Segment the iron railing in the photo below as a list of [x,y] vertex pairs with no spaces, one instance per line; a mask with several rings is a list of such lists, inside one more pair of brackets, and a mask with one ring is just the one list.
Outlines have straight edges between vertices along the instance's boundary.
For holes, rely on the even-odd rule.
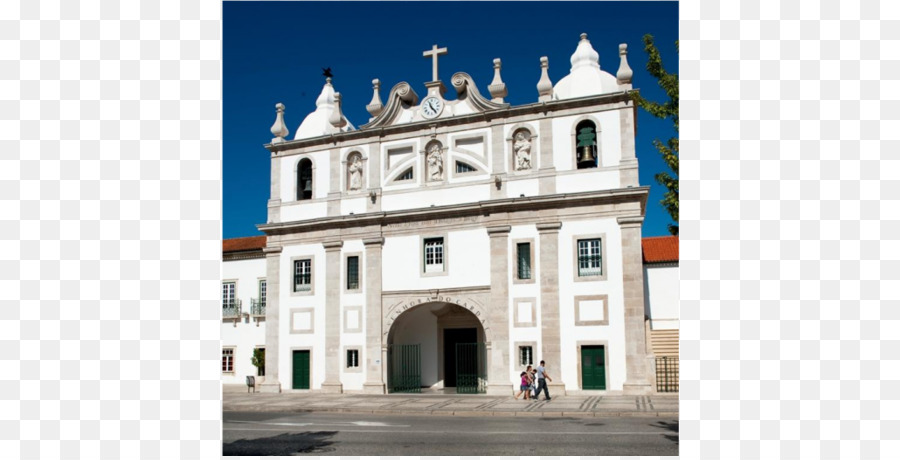
[[418,344],[410,345],[400,345],[394,344],[388,346],[388,359],[389,365],[388,382],[388,389],[389,393],[421,393],[421,374],[420,347]]
[[602,275],[602,271],[601,256],[598,255],[594,256],[578,256],[578,272],[579,276],[589,276]]
[[311,291],[311,274],[294,274],[294,292],[304,292]]
[[679,392],[679,358],[674,356],[663,356],[661,357],[656,357],[656,380],[658,392]]
[[265,316],[266,312],[266,305],[265,300],[260,301],[260,300],[255,298],[251,298],[251,316]]
[[241,299],[232,299],[234,300],[223,301],[223,318],[235,318],[240,317],[241,313]]
[[487,382],[485,343],[456,343],[456,387],[457,393],[467,394],[486,393],[486,380]]

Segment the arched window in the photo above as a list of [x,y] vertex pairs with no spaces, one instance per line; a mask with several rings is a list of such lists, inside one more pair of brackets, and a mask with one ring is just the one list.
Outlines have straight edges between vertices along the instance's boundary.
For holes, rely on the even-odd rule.
[[305,200],[312,199],[313,193],[313,185],[312,162],[308,158],[304,158],[298,163],[297,178],[297,200]]
[[598,166],[597,132],[595,124],[589,120],[584,120],[576,125],[576,150],[575,152],[577,169],[594,168]]

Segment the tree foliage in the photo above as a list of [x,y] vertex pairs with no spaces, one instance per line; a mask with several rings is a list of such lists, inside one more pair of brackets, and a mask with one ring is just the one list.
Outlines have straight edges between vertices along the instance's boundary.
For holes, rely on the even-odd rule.
[[[648,56],[648,61],[646,67],[649,73],[658,80],[659,85],[667,95],[668,100],[662,103],[649,101],[636,92],[632,93],[633,98],[638,105],[653,116],[662,119],[670,119],[674,122],[675,136],[664,143],[657,138],[652,142],[673,174],[664,171],[655,175],[655,181],[666,188],[663,198],[660,202],[674,220],[674,224],[669,224],[668,229],[672,235],[678,235],[679,208],[678,155],[679,141],[678,137],[679,123],[678,111],[679,99],[679,82],[677,73],[668,73],[665,69],[659,52],[654,43],[652,35],[648,34],[643,37],[644,49]],[[676,41],[676,53],[678,49],[678,42]]]

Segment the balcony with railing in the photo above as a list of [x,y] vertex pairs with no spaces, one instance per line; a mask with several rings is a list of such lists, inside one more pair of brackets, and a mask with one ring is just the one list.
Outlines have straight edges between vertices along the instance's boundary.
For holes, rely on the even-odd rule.
[[251,316],[256,317],[265,317],[266,313],[266,304],[265,299],[259,300],[261,299],[251,298]]
[[241,299],[232,299],[223,301],[223,319],[228,319],[239,318],[241,315]]

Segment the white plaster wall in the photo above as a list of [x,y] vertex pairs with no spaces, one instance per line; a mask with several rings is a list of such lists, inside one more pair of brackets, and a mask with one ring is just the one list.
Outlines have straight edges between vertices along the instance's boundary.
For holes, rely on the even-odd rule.
[[[564,222],[559,233],[559,304],[561,332],[561,363],[552,366],[558,374],[561,368],[563,381],[566,385],[567,390],[578,390],[578,363],[577,342],[582,341],[609,341],[607,346],[609,386],[606,390],[621,390],[625,379],[625,347],[624,306],[621,241],[620,230],[615,218]],[[575,265],[573,236],[605,233],[606,242],[603,256],[606,260],[607,279],[603,281],[575,282]],[[608,295],[608,306],[609,324],[604,326],[575,326],[575,313],[574,296],[601,295]]]
[[366,200],[369,198],[362,197],[358,198],[349,198],[341,200],[341,215],[348,215],[351,213],[357,214],[361,214],[366,212]]
[[645,311],[651,319],[651,328],[656,329],[679,329],[679,324],[680,275],[678,266],[664,266],[660,267],[644,266],[645,288]]
[[576,173],[558,177],[556,181],[557,193],[570,193],[597,190],[615,189],[620,187],[620,176],[618,171],[603,171],[595,169],[587,169]]
[[528,179],[510,180],[508,179],[503,185],[506,192],[506,196],[510,198],[520,197],[520,195],[524,195],[527,197],[536,197],[539,193],[539,184],[538,179]]
[[327,216],[327,203],[323,201],[321,202],[294,202],[290,204],[283,204],[280,211],[280,216],[281,222],[287,222],[319,218]]
[[292,155],[280,158],[272,161],[282,161],[280,166],[281,182],[281,199],[283,203],[296,201],[296,193],[297,167],[300,160],[307,157],[312,160],[314,169],[313,184],[313,199],[326,198],[330,185],[330,175],[329,166],[330,156],[328,150],[325,150],[302,155]]
[[[226,384],[245,384],[245,376],[250,375],[256,376],[258,370],[250,362],[254,348],[265,347],[265,320],[258,322],[254,319],[243,316],[236,324],[234,320],[222,320],[220,329],[221,335],[222,347],[235,347],[234,358],[234,373],[222,374],[222,382]],[[236,281],[236,297],[242,301],[242,312],[250,314],[251,298],[258,298],[258,280],[266,276],[266,262],[265,258],[231,261],[224,261],[222,265],[222,281]],[[257,383],[261,382],[262,378],[257,377]]]
[[[366,312],[365,295],[366,291],[365,250],[362,240],[346,240],[342,248],[341,269],[340,281],[341,289],[340,339],[341,379],[345,390],[362,390],[365,377],[366,356],[365,341],[366,323],[365,325]],[[359,253],[359,268],[361,276],[360,293],[349,293],[345,290],[347,283],[346,256],[351,253]],[[345,307],[362,307],[359,313],[360,332],[345,332]],[[347,372],[345,347],[357,347],[359,351],[359,371]]]
[[[509,245],[508,249],[509,259],[508,284],[509,288],[509,357],[509,368],[510,380],[517,392],[520,380],[519,375],[524,369],[518,362],[518,355],[517,342],[535,342],[537,347],[533,349],[533,359],[538,361],[541,347],[540,326],[540,273],[541,267],[539,263],[540,246],[539,235],[534,224],[526,225],[512,226],[509,236]],[[514,277],[516,250],[514,240],[532,238],[534,246],[534,260],[532,260],[532,274],[535,282],[527,284],[513,284]],[[515,311],[517,298],[534,298],[535,301],[532,306],[535,318],[535,327],[515,327]]]
[[[450,231],[447,237],[448,241],[444,248],[448,256],[447,261],[449,270],[447,275],[425,276],[421,273],[422,241],[419,235],[386,237],[383,251],[383,291],[433,289],[456,287],[485,286],[490,284],[490,241],[485,229],[479,229]],[[428,231],[423,231],[423,235],[432,235]]]
[[490,199],[490,185],[486,184],[448,188],[430,189],[423,187],[418,192],[395,194],[387,194],[382,197],[382,211],[390,211],[435,206],[439,206],[470,202],[476,202]]
[[[285,245],[280,258],[280,291],[279,296],[280,304],[279,341],[281,349],[279,355],[279,374],[283,391],[291,391],[292,383],[292,348],[311,347],[310,389],[320,389],[325,377],[325,290],[326,274],[325,267],[326,257],[324,247],[320,244]],[[293,270],[292,257],[314,255],[313,268],[313,295],[292,295],[293,281]],[[314,307],[314,334],[299,334],[291,333],[291,309]]]
[[[598,144],[601,151],[600,166],[605,167],[618,165],[621,157],[621,139],[620,110],[610,110],[588,114],[598,122],[600,134]],[[582,115],[553,118],[552,123],[553,131],[554,165],[557,170],[571,170],[576,169],[575,160],[574,144],[572,134],[578,121],[582,120]]]

